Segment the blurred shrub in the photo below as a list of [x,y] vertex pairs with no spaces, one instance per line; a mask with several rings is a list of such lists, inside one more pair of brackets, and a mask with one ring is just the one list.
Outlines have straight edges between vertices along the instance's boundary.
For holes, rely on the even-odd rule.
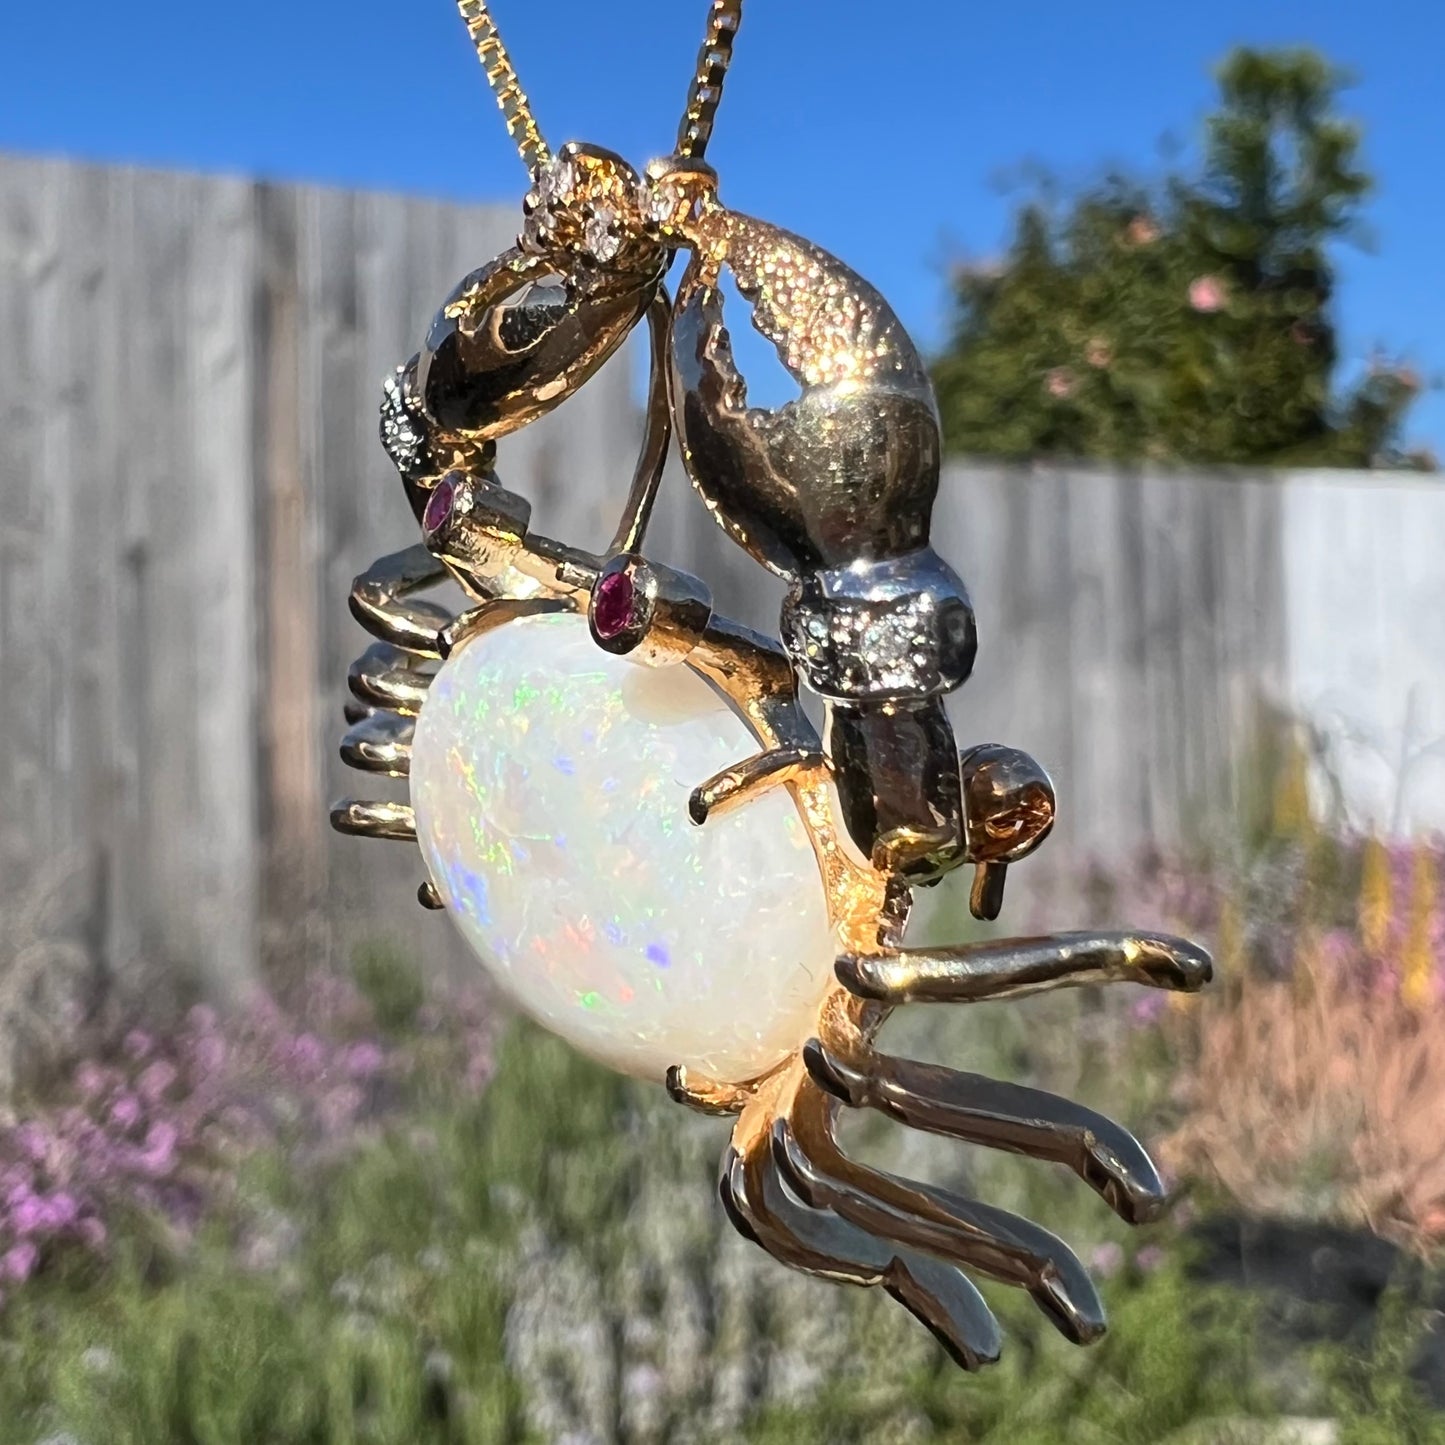
[[948,445],[953,450],[984,456],[1243,464],[1436,467],[1428,452],[1401,453],[1397,436],[1423,381],[1411,368],[1379,362],[1349,391],[1338,390],[1332,247],[1358,230],[1361,203],[1373,184],[1358,160],[1358,128],[1336,109],[1341,77],[1321,56],[1309,51],[1240,49],[1219,67],[1220,105],[1206,122],[1203,153],[1193,170],[1179,170],[1152,186],[1117,177],[1060,205],[1048,194],[1023,207],[1006,255],[997,265],[962,267],[955,273],[953,335],[935,371]]
[[1158,1027],[1165,1055],[1178,1061],[1170,1099],[1176,1122],[1161,1145],[1162,1159],[1176,1172],[1222,1191],[1237,1206],[1256,1213],[1296,1215],[1360,1224],[1425,1251],[1445,1236],[1445,1002],[1445,915],[1438,888],[1445,851],[1437,842],[1387,847],[1378,840],[1321,836],[1301,822],[1239,860],[1233,869],[1183,869],[1155,858],[1144,870],[1144,905],[1153,917],[1213,940],[1222,973],[1212,995],[1185,1009],[1149,999],[1135,1018]]

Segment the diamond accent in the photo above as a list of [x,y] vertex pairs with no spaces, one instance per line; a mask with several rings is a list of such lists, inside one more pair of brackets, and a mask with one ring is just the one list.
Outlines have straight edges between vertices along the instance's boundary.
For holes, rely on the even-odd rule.
[[616,216],[611,208],[600,206],[595,209],[584,227],[583,240],[588,254],[597,261],[604,264],[613,260],[621,249],[622,239],[616,229]]

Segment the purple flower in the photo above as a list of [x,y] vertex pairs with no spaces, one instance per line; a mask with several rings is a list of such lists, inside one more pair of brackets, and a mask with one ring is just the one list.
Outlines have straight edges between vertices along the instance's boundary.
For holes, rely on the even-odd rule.
[[86,1099],[93,1099],[106,1092],[110,1084],[110,1072],[93,1061],[85,1061],[77,1068],[74,1081],[77,1091]]
[[22,1240],[11,1247],[0,1259],[0,1278],[16,1283],[22,1283],[29,1279],[34,1272],[39,1262],[39,1251],[36,1245],[28,1240]]
[[1124,1255],[1120,1244],[1109,1242],[1096,1246],[1090,1257],[1090,1265],[1093,1272],[1100,1277],[1107,1279],[1116,1274],[1123,1265]]
[[148,1057],[154,1048],[154,1041],[151,1035],[140,1029],[134,1029],[126,1034],[123,1043],[124,1052],[132,1059],[139,1061]]
[[318,1113],[323,1126],[329,1132],[337,1132],[353,1121],[362,1103],[361,1093],[355,1086],[347,1084],[330,1090],[320,1102]]
[[147,1133],[144,1147],[138,1158],[137,1163],[144,1173],[157,1177],[168,1173],[174,1167],[178,1132],[175,1126],[167,1121],[157,1121],[151,1125]]
[[302,1033],[293,1040],[288,1050],[290,1061],[303,1077],[315,1077],[323,1071],[325,1062],[325,1049],[323,1044],[313,1033]]
[[75,1231],[83,1243],[93,1249],[101,1249],[107,1241],[108,1234],[106,1226],[99,1217],[89,1216],[78,1221]]
[[218,1027],[218,1019],[215,1009],[205,1005],[197,1005],[191,1009],[187,1017],[189,1025],[196,1032],[203,1035],[212,1033]]
[[42,1162],[49,1151],[50,1138],[47,1131],[39,1124],[27,1121],[15,1130],[15,1140],[21,1151],[33,1162]]
[[45,1228],[48,1215],[44,1196],[30,1194],[11,1204],[10,1223],[13,1233],[22,1238],[26,1237]]
[[209,1076],[219,1073],[225,1065],[227,1054],[226,1041],[215,1033],[205,1033],[196,1042],[194,1052],[196,1067],[202,1076]]
[[137,1081],[138,1092],[148,1102],[152,1104],[158,1103],[177,1079],[177,1069],[166,1059],[157,1059],[144,1070]]
[[134,1094],[122,1093],[112,1104],[110,1115],[112,1121],[123,1129],[130,1129],[138,1123],[143,1113],[141,1102]]
[[77,1221],[80,1210],[79,1204],[75,1196],[68,1192],[60,1191],[44,1200],[46,1215],[46,1225],[49,1229],[57,1231],[67,1229]]
[[380,1071],[385,1062],[385,1056],[382,1050],[375,1042],[364,1041],[352,1045],[346,1052],[344,1063],[345,1069],[353,1078],[362,1079],[368,1078]]
[[1155,1023],[1167,1012],[1168,998],[1161,992],[1151,991],[1138,999],[1130,1006],[1129,1015],[1132,1022],[1141,1026],[1147,1026]]

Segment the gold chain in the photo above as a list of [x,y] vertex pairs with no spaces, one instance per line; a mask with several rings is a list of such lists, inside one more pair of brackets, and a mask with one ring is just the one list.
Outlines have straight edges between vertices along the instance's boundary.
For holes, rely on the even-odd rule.
[[740,26],[743,0],[713,0],[704,41],[699,53],[696,70],[678,132],[675,155],[681,158],[701,160],[710,139],[737,32]]
[[[552,155],[544,140],[485,0],[457,0],[459,11],[505,119],[507,130],[529,170],[535,172],[548,164]],[[678,133],[675,156],[701,160],[710,139],[741,16],[743,0],[712,0],[706,31]]]
[[551,153],[538,127],[526,95],[522,89],[485,0],[458,0],[458,8],[504,117],[508,132],[528,169],[534,172],[547,165],[551,158]]

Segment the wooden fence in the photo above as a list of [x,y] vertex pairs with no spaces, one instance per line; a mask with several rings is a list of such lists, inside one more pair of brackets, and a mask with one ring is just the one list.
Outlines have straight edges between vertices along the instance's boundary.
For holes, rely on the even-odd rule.
[[[219,995],[249,980],[264,963],[420,929],[440,958],[454,951],[445,924],[415,909],[416,861],[398,847],[335,838],[326,827],[326,801],[358,783],[335,759],[347,663],[365,644],[344,603],[352,575],[415,535],[399,487],[375,436],[380,378],[413,351],[436,304],[460,276],[508,244],[513,211],[0,156],[0,910],[58,879],[60,904],[51,922],[121,975],[190,964]],[[1065,814],[1052,853],[1065,860],[1179,835],[1231,813],[1231,778],[1251,745],[1260,704],[1310,708],[1314,683],[1329,674],[1382,730],[1408,695],[1426,811],[1402,825],[1445,820],[1445,775],[1435,778],[1429,739],[1445,733],[1442,567],[1445,490],[1427,481],[1335,476],[1173,476],[957,467],[945,477],[936,538],[971,584],[983,633],[979,668],[955,706],[960,739],[1002,739],[1034,750],[1056,773]],[[616,361],[562,412],[504,446],[502,474],[534,499],[539,530],[600,546],[631,467],[637,432],[633,357]],[[669,479],[653,542],[663,557],[709,576],[721,605],[764,627],[775,623],[778,589],[727,542],[676,474]],[[1340,652],[1375,661],[1340,673]]]

